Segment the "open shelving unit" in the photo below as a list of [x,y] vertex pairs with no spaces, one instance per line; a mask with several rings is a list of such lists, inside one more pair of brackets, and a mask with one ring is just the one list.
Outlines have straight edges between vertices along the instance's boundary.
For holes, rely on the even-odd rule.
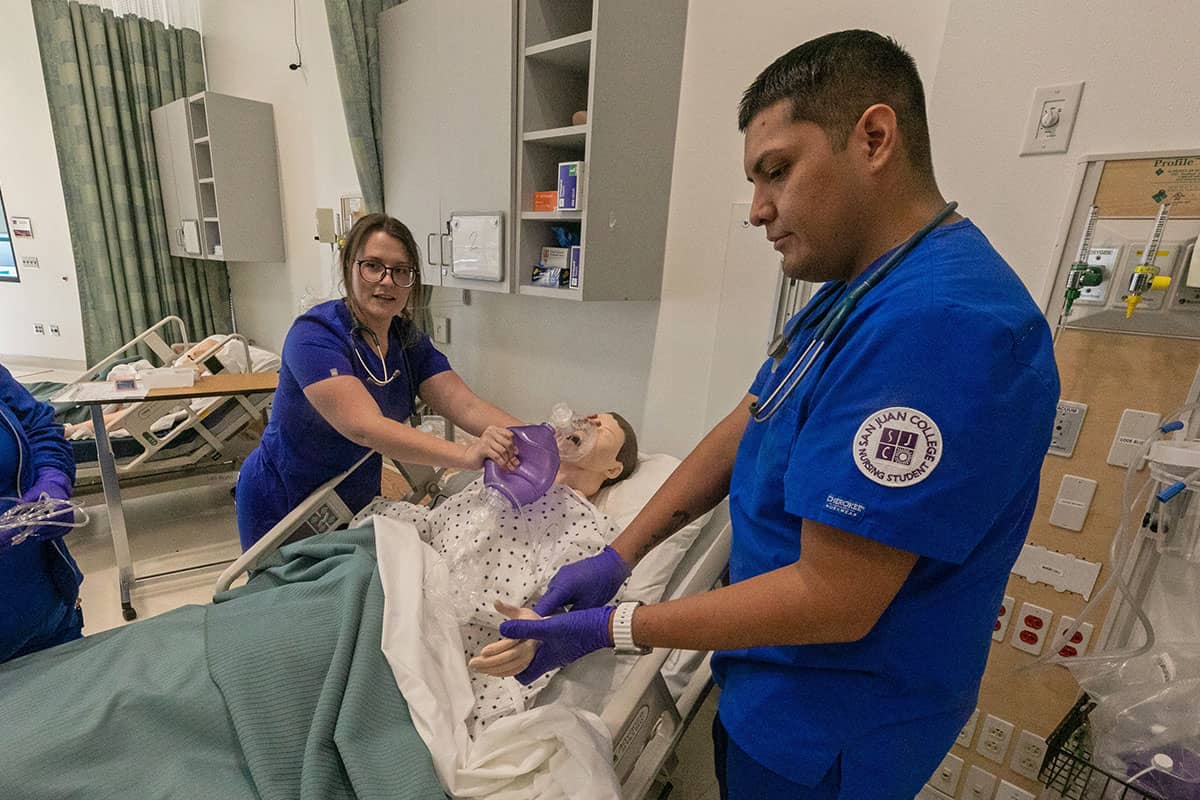
[[[515,264],[518,294],[574,300],[657,300],[660,290],[687,5],[686,0],[550,0],[521,0],[519,9],[518,124]],[[559,247],[553,229],[558,226],[578,233],[581,248],[579,288],[533,285],[532,270],[545,246]],[[533,212],[534,192],[556,190],[559,162],[584,161],[585,173],[581,211]],[[574,124],[572,118],[579,111],[587,112],[585,124]]]

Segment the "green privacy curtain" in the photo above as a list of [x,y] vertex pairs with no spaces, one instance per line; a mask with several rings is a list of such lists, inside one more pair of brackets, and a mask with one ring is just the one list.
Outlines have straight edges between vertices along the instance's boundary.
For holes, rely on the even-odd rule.
[[[380,13],[398,4],[401,0],[326,0],[325,4],[333,52],[356,171],[366,207],[369,212],[385,211],[382,145],[383,140],[380,65],[378,30],[378,17]],[[422,330],[431,331],[430,303],[433,291],[427,286],[414,311],[414,321]]]
[[166,315],[182,316],[193,338],[232,329],[228,273],[223,262],[170,257],[149,111],[205,89],[200,36],[196,30],[172,27],[131,14],[116,16],[112,11],[68,0],[31,0],[66,202],[79,285],[86,355],[92,363]]

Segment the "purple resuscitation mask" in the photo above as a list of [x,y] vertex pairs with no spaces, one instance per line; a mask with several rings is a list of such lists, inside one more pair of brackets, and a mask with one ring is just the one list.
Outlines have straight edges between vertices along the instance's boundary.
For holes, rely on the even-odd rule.
[[544,424],[511,427],[520,462],[517,468],[510,471],[504,469],[488,458],[484,463],[484,484],[499,493],[515,510],[538,500],[552,487],[560,466],[560,457],[554,427]]

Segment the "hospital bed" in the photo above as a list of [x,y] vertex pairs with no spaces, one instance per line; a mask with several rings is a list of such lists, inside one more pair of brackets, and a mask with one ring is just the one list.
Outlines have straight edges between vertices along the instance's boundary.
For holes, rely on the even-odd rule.
[[[642,800],[675,764],[674,750],[712,686],[708,654],[659,648],[644,657],[616,656],[610,652],[596,653],[560,671],[538,697],[537,703],[562,702],[599,714],[613,739],[613,767],[621,786],[622,800]],[[284,543],[343,527],[354,517],[335,492],[336,486],[365,460],[366,456],[352,467],[321,486],[224,571],[216,583],[214,595],[226,591],[242,573],[249,572]],[[708,590],[720,582],[727,568],[731,531],[726,504],[722,503],[695,533],[695,539],[682,547],[672,566],[661,562],[653,567],[662,571],[665,581],[660,599],[667,600]],[[452,483],[432,471],[400,469],[414,489],[406,499],[413,502],[447,493]],[[656,463],[658,475],[645,464],[654,457],[643,457],[629,484],[642,472],[654,485],[640,487],[641,503],[649,499],[670,470]],[[626,509],[613,518],[627,523],[636,509]],[[681,547],[670,540],[659,547]],[[596,504],[607,513],[602,496]]]
[[[118,476],[128,483],[201,472],[234,469],[255,445],[255,438],[246,434],[253,426],[263,424],[273,393],[268,391],[198,399],[192,402],[156,399],[136,400],[110,425],[109,441]],[[70,382],[58,388],[51,398],[60,414],[68,411],[79,386],[105,379],[112,366],[144,358],[154,367],[173,365],[182,355],[167,340],[188,346],[192,343],[182,319],[170,315],[146,329]],[[206,339],[213,352],[202,363],[213,374],[236,372],[255,373],[278,370],[279,357],[252,347],[240,334],[227,334]],[[77,466],[76,489],[95,488],[101,481],[101,465],[96,437],[72,439],[71,443]],[[112,435],[114,429],[123,430],[123,435]],[[42,394],[52,387],[41,385]]]

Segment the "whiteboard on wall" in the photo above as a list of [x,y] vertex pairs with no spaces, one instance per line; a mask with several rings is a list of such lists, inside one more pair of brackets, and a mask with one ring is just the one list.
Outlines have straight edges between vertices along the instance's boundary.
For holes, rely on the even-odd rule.
[[450,230],[452,246],[451,273],[455,278],[498,282],[504,278],[503,249],[503,212],[452,212],[450,219]]

